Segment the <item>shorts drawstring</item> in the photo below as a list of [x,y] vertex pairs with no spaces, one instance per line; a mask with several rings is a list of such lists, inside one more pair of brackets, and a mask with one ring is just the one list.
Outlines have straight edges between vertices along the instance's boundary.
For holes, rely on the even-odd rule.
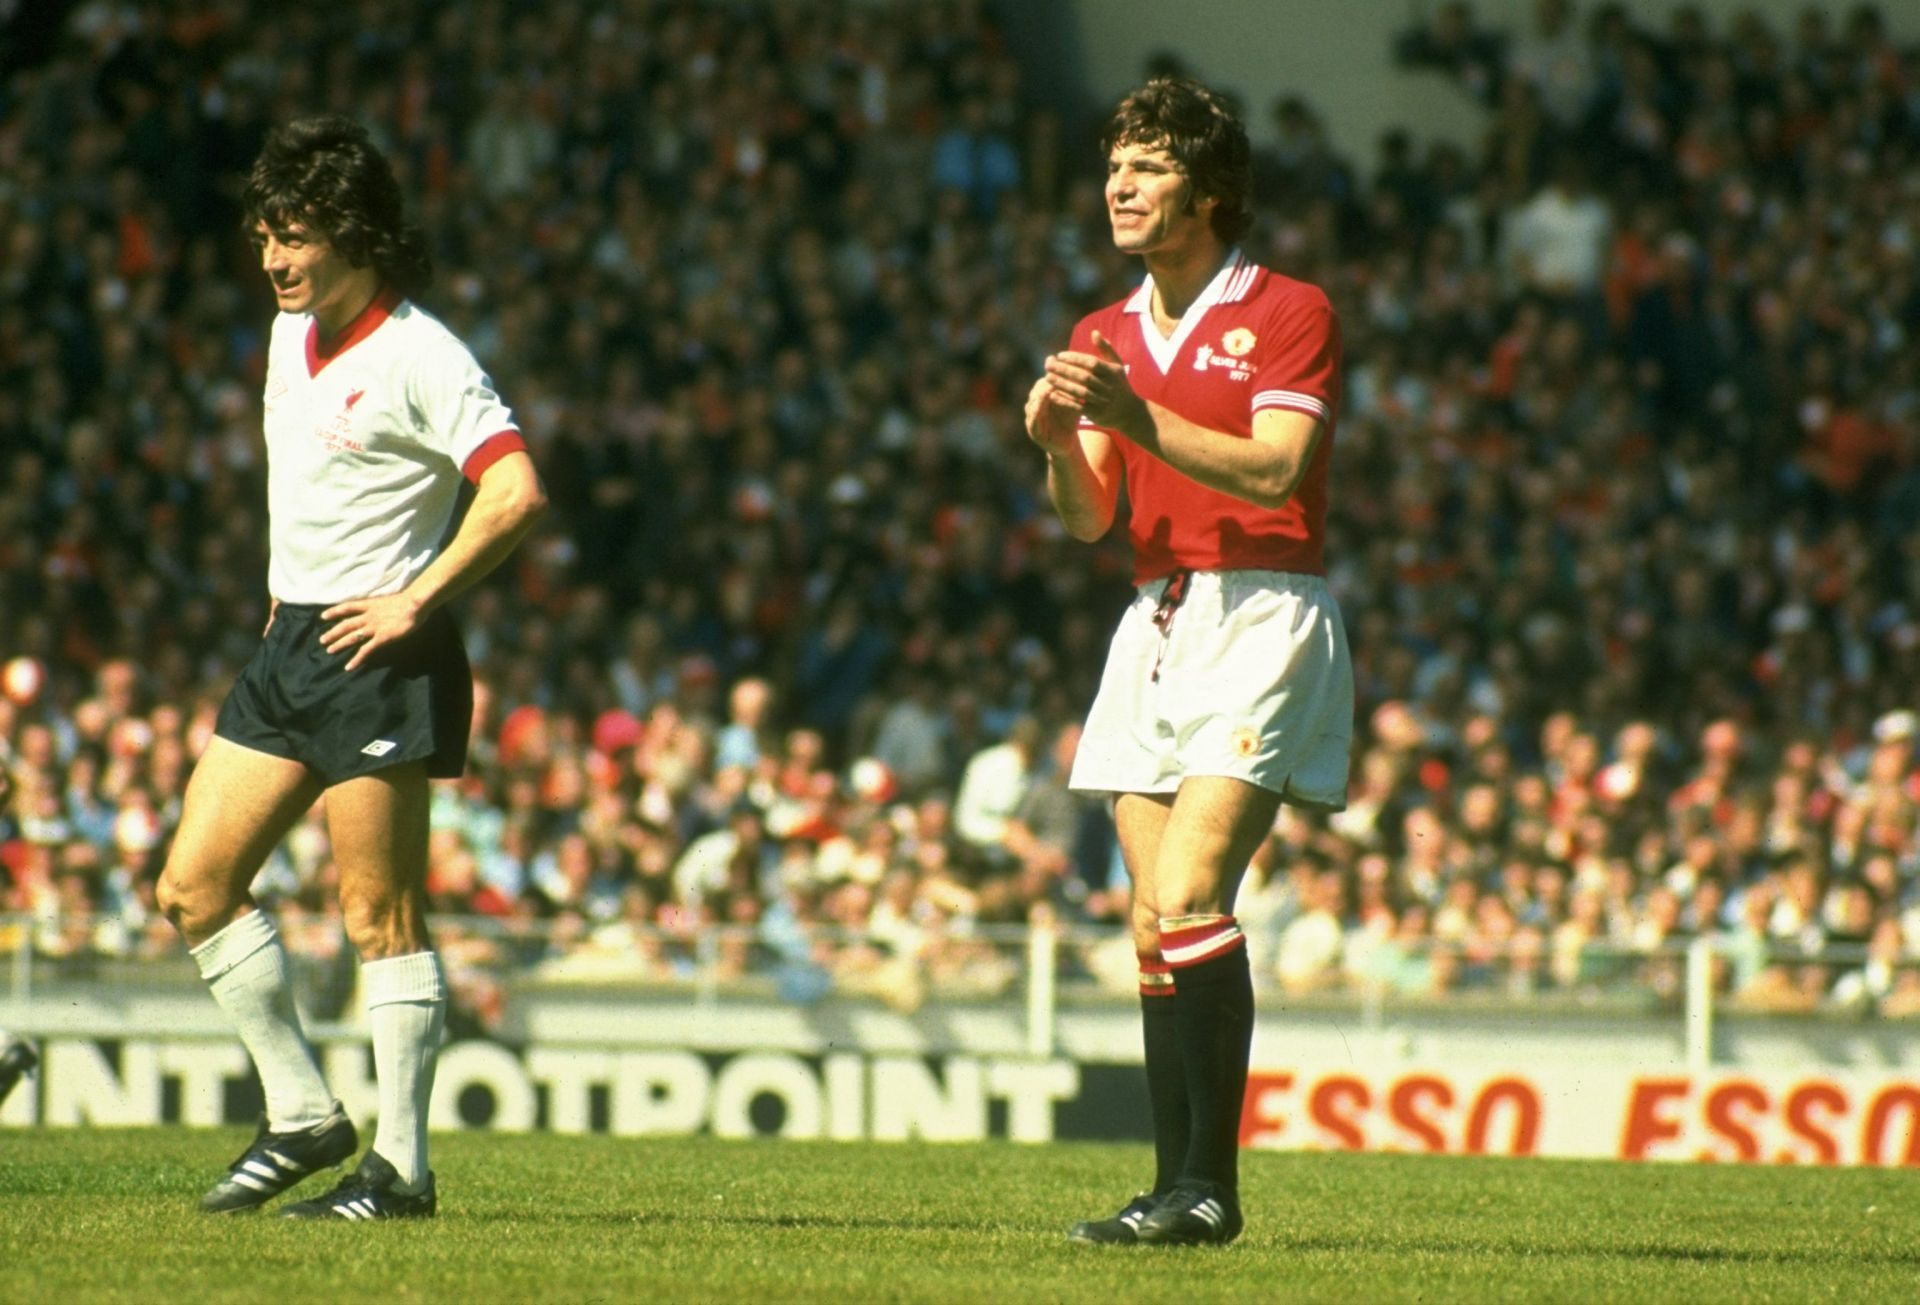
[[1181,570],[1173,573],[1169,578],[1151,618],[1161,637],[1150,676],[1150,682],[1157,682],[1170,637],[1171,626],[1175,615],[1187,595],[1193,572],[1189,570]]

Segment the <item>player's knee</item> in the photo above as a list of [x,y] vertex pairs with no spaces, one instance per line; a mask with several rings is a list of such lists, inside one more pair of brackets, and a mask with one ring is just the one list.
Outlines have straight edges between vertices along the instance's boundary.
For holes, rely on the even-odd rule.
[[183,892],[170,864],[162,872],[155,883],[155,901],[160,912],[170,920],[178,924],[178,914],[183,903]]
[[393,903],[390,895],[378,893],[342,894],[341,904],[343,925],[348,938],[356,948],[363,951],[383,940],[392,923]]
[[170,860],[155,885],[156,904],[163,915],[189,940],[203,939],[219,931],[232,916],[233,904],[225,901],[205,877],[192,874]]
[[1169,919],[1192,916],[1206,916],[1226,914],[1217,894],[1196,890],[1170,892],[1164,894],[1160,906],[1160,917]]
[[417,913],[404,893],[383,889],[371,889],[342,894],[341,904],[344,929],[351,944],[363,959],[377,959],[404,954],[417,949]]

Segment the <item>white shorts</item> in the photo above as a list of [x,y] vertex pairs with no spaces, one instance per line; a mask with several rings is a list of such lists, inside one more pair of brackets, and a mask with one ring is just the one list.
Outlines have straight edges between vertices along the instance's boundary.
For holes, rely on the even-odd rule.
[[1163,620],[1155,621],[1171,579],[1142,584],[1119,623],[1069,780],[1072,790],[1093,793],[1173,793],[1187,775],[1232,776],[1279,794],[1286,801],[1336,811],[1346,806],[1354,695],[1351,661],[1340,611],[1323,577],[1288,572],[1239,570],[1190,573],[1185,595]]

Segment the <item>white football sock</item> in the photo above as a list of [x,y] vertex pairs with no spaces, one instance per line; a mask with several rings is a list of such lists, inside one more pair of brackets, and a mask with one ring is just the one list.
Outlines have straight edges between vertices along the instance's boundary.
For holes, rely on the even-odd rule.
[[292,993],[287,956],[272,921],[261,911],[241,915],[209,940],[190,950],[215,999],[234,1024],[255,1065],[263,1087],[270,1131],[283,1132],[314,1126],[330,1116],[335,1104],[302,1030]]
[[412,1195],[423,1188],[429,1175],[426,1131],[437,1053],[445,1022],[445,985],[437,953],[429,951],[363,963],[362,970],[380,1102],[374,1149],[398,1171],[401,1191]]

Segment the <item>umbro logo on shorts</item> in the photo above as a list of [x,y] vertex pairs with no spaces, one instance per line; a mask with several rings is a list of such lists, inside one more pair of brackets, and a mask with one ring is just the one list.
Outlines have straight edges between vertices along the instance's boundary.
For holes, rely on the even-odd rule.
[[396,742],[382,739],[377,739],[360,750],[363,754],[375,757],[381,757],[392,751],[398,746]]

